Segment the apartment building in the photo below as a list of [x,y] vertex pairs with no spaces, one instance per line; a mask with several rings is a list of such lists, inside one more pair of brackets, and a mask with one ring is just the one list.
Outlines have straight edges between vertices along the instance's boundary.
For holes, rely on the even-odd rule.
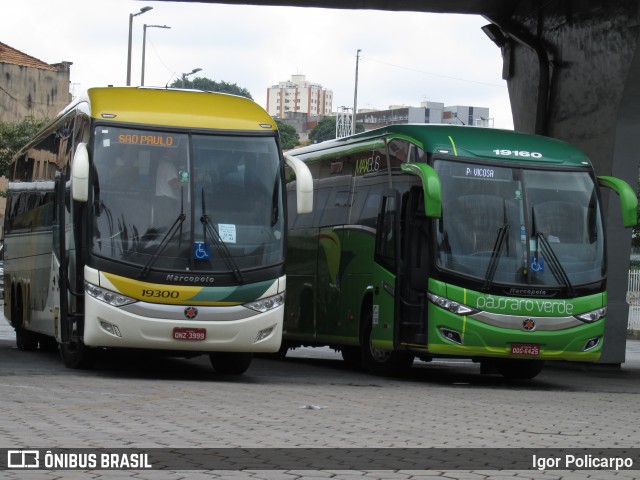
[[290,80],[284,81],[267,89],[267,101],[266,110],[273,117],[284,119],[290,114],[305,113],[310,116],[326,115],[330,114],[332,110],[333,92],[324,88],[319,84],[307,81],[306,76],[298,74],[292,75]]

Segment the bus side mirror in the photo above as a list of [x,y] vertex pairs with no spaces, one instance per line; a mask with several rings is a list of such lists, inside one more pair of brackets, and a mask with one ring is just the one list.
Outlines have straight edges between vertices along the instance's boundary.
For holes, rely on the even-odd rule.
[[311,172],[305,163],[298,159],[287,154],[283,154],[287,165],[294,171],[296,178],[297,213],[300,214],[311,213],[313,210],[313,180]]
[[441,184],[440,179],[436,171],[430,166],[424,163],[402,163],[401,170],[405,173],[418,176],[421,180],[424,193],[425,211],[426,216],[432,218],[442,218],[442,203]]
[[89,163],[89,157],[86,143],[79,143],[74,156],[71,172],[71,187],[72,197],[74,201],[85,202],[88,200],[89,181],[89,172],[90,168]]
[[621,206],[623,223],[625,227],[634,227],[638,223],[637,212],[638,201],[635,193],[628,183],[618,178],[607,176],[598,176],[597,178],[600,186],[609,188],[613,190],[618,194]]

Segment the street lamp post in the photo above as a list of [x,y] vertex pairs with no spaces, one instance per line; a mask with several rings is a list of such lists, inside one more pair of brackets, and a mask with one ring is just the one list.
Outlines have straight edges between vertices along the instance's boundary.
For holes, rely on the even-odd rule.
[[185,88],[185,81],[187,76],[194,74],[201,71],[203,69],[199,68],[194,68],[191,72],[185,73],[182,74],[182,88]]
[[358,48],[357,52],[356,63],[355,78],[354,101],[353,111],[352,126],[352,135],[356,134],[356,127],[357,105],[357,101],[358,79],[358,75],[359,55],[362,50]]
[[142,55],[141,78],[141,86],[144,86],[145,63],[146,38],[146,28],[157,28],[170,29],[171,27],[164,25],[150,25],[144,24],[143,31],[143,38]]
[[154,7],[147,6],[142,8],[141,8],[139,12],[134,14],[130,14],[129,21],[128,49],[127,70],[127,80],[126,85],[130,87],[131,81],[131,64],[132,42],[132,26],[133,18],[146,12],[152,9]]

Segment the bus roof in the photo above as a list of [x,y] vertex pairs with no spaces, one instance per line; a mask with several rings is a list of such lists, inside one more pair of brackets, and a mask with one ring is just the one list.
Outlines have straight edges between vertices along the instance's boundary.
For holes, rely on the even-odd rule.
[[591,166],[589,159],[581,150],[557,139],[507,130],[469,126],[430,124],[397,124],[334,140],[331,140],[290,151],[290,155],[300,155],[304,158],[313,153],[319,153],[325,150],[337,148],[341,150],[348,151],[359,143],[382,138],[390,139],[399,138],[408,140],[416,144],[426,152],[435,154],[457,156],[468,158],[487,158],[514,163],[542,165],[551,164],[556,166],[579,167]]
[[260,131],[276,130],[275,122],[264,109],[250,99],[233,95],[213,92],[139,87],[107,87],[88,89],[88,95],[91,106],[91,116],[102,121],[112,121],[141,124],[227,130]]

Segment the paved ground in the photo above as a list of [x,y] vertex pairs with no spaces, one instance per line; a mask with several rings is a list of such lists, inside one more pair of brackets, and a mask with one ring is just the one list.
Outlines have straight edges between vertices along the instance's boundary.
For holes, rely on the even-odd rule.
[[[105,358],[91,371],[66,370],[55,353],[17,351],[12,330],[0,322],[0,448],[168,448],[345,448],[525,448],[535,452],[547,448],[635,448],[640,440],[640,341],[628,342],[627,361],[619,371],[589,371],[548,368],[532,382],[508,382],[497,376],[480,376],[478,365],[459,361],[419,364],[405,378],[382,378],[347,369],[335,354],[327,349],[300,349],[283,361],[258,357],[243,377],[227,377],[214,374],[205,356],[187,360],[134,355],[113,355]],[[170,479],[188,478],[279,479],[427,479],[431,478],[476,479],[640,478],[640,471],[582,471],[390,470],[320,470],[184,471],[36,471],[12,470],[0,472],[0,477],[13,479],[102,478]]]

